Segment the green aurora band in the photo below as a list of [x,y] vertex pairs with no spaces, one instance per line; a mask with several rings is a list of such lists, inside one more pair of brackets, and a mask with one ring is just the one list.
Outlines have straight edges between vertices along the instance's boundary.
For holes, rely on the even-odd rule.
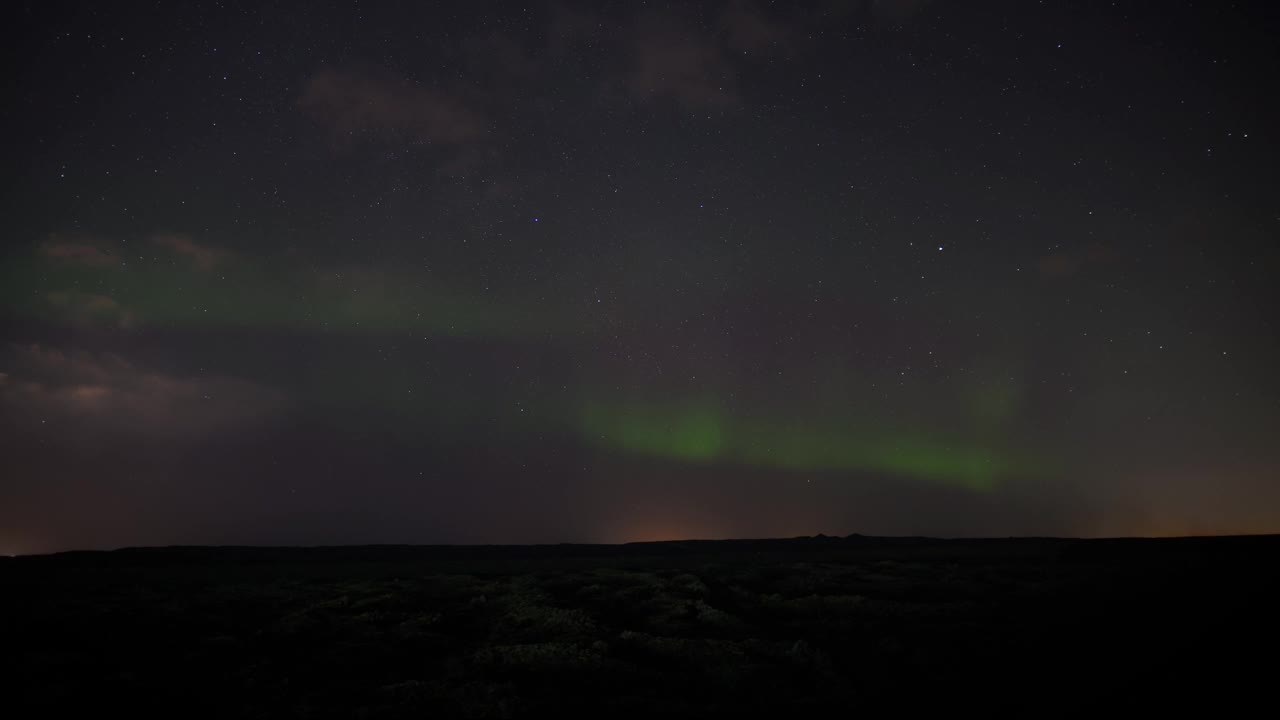
[[553,333],[567,333],[591,324],[589,315],[544,303],[513,302],[500,296],[463,292],[440,283],[428,284],[408,273],[364,270],[294,272],[265,263],[240,262],[212,270],[190,267],[182,261],[148,260],[99,267],[39,257],[6,261],[0,297],[8,311],[35,318],[154,327],[207,327],[364,332],[410,332],[440,337],[517,339]]
[[[289,328],[303,331],[410,332],[434,337],[524,339],[593,332],[593,319],[580,309],[529,304],[428,286],[405,273],[287,271],[262,263],[235,262],[214,271],[192,267],[180,258],[157,257],[118,265],[97,266],[38,256],[7,263],[2,294],[4,306],[20,315],[91,323],[167,327]],[[964,440],[915,429],[886,429],[867,417],[851,421],[794,413],[792,418],[746,418],[728,412],[713,398],[673,405],[623,401],[606,393],[592,393],[575,408],[557,403],[531,407],[511,428],[554,428],[611,451],[696,464],[734,464],[804,472],[871,472],[989,492],[1011,477],[1042,477],[1048,474],[1044,462],[1000,450],[1000,438],[1017,411],[1022,389],[1016,384],[988,383],[959,401],[968,409],[974,436]],[[352,397],[429,422],[432,414],[415,400],[384,388],[362,386]],[[445,433],[457,420],[456,416],[427,424]]]
[[728,463],[804,472],[873,472],[959,487],[974,491],[993,491],[1007,478],[1040,474],[1039,462],[996,450],[987,444],[952,442],[922,432],[871,430],[853,423],[747,420],[720,412],[712,402],[665,408],[641,404],[621,406],[588,401],[582,411],[582,436],[599,446],[628,453],[694,463]]

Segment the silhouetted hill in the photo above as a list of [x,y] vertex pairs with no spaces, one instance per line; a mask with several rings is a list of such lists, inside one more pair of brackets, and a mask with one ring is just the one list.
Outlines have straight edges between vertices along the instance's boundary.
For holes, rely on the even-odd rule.
[[87,708],[140,715],[246,717],[494,717],[601,713],[617,716],[696,716],[943,710],[1098,711],[1209,710],[1221,715],[1265,698],[1271,674],[1252,649],[1272,647],[1277,638],[1279,536],[1157,539],[940,539],[849,536],[742,540],[701,540],[610,545],[135,548],[0,560],[0,613],[9,706],[56,715]]

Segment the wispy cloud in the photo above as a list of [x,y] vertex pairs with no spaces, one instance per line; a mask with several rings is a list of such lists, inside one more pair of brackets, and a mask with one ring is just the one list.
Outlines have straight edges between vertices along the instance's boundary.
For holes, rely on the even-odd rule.
[[548,49],[553,54],[559,54],[576,45],[590,43],[604,34],[616,32],[615,23],[598,13],[594,8],[577,6],[573,4],[562,2],[553,2],[551,6],[551,21],[547,31]]
[[892,22],[904,22],[913,18],[918,14],[928,5],[930,0],[870,0],[869,6],[873,14],[880,19]]
[[1099,243],[1094,243],[1082,249],[1070,251],[1063,251],[1052,253],[1043,257],[1039,261],[1039,269],[1042,275],[1049,278],[1068,278],[1075,275],[1087,266],[1108,264],[1116,260],[1116,254],[1113,248],[1107,245]]
[[156,234],[151,239],[152,243],[158,246],[166,248],[175,253],[188,259],[198,268],[204,270],[209,270],[226,261],[229,256],[227,251],[197,242],[189,236],[184,234]]
[[159,436],[196,435],[232,427],[239,423],[273,413],[285,405],[282,393],[255,383],[228,377],[183,377],[138,366],[117,355],[65,350],[41,344],[10,345],[0,356],[4,366],[4,380],[0,384],[0,411],[43,424],[65,421],[91,424],[105,430],[133,432]]
[[759,6],[746,0],[735,0],[726,6],[720,15],[720,25],[725,35],[727,45],[733,50],[740,52],[755,53],[790,44],[797,32],[797,28],[792,24],[766,14]]
[[627,86],[633,98],[642,101],[669,99],[692,111],[726,108],[740,103],[733,68],[723,48],[710,36],[695,29],[676,16],[655,14],[647,14],[637,22],[633,38],[633,55],[631,69],[627,77]]
[[85,240],[68,240],[54,234],[41,247],[42,254],[55,260],[76,264],[98,267],[106,267],[118,264],[120,261],[115,255],[96,244]]
[[126,328],[132,327],[135,322],[133,314],[112,297],[102,294],[69,290],[49,292],[46,296],[50,304],[59,315],[73,323],[81,325],[106,324]]
[[386,139],[400,139],[411,143],[450,146],[470,143],[483,139],[487,132],[488,121],[483,113],[456,96],[382,71],[354,69],[322,69],[308,80],[299,101],[300,108],[340,136],[369,136]]

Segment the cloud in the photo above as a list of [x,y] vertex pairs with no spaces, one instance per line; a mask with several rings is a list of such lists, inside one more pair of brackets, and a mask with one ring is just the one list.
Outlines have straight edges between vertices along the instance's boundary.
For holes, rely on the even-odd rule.
[[910,20],[920,13],[929,2],[929,0],[870,0],[870,11],[879,19],[895,23],[902,23]]
[[541,65],[540,59],[529,53],[523,45],[500,31],[493,30],[489,32],[468,37],[461,42],[461,49],[472,81],[491,90],[506,88],[520,82],[529,80],[539,72]]
[[788,45],[795,36],[796,30],[791,24],[767,16],[758,6],[746,0],[736,0],[727,5],[721,14],[720,25],[724,33],[728,47],[736,51],[753,53],[762,51],[775,47]]
[[1093,243],[1080,250],[1056,252],[1042,257],[1039,262],[1039,269],[1043,277],[1056,278],[1068,278],[1075,275],[1087,266],[1105,265],[1114,262],[1116,258],[1116,252],[1110,246],[1099,243]]
[[61,261],[95,267],[107,267],[115,265],[120,262],[116,256],[94,244],[84,241],[65,240],[54,234],[41,247],[41,251],[45,256]]
[[560,2],[554,2],[550,9],[551,18],[547,34],[549,51],[554,55],[562,54],[575,45],[584,44],[589,45],[602,34],[616,31],[613,23],[589,8],[578,7]]
[[650,14],[638,20],[633,40],[633,54],[631,70],[627,76],[627,86],[633,98],[643,101],[669,99],[692,111],[722,109],[739,103],[733,69],[724,51],[712,38],[693,29],[674,16]]
[[1079,270],[1083,263],[1081,259],[1068,253],[1054,253],[1040,258],[1039,267],[1041,274],[1047,277],[1069,277],[1073,275]]
[[869,14],[871,18],[878,21],[899,24],[905,23],[916,17],[930,4],[932,0],[826,0],[821,7],[821,14],[838,18],[844,18]]
[[107,295],[70,290],[49,292],[46,297],[57,313],[74,324],[89,325],[104,323],[124,328],[130,328],[136,323],[133,314],[123,307],[113,298]]
[[73,435],[88,425],[100,431],[128,432],[167,437],[202,434],[233,428],[246,421],[270,415],[285,406],[283,394],[269,388],[232,377],[182,377],[139,367],[116,355],[71,352],[39,344],[11,345],[0,357],[5,366],[0,387],[0,413],[31,423],[64,423]]
[[195,266],[202,270],[210,270],[226,260],[229,254],[223,250],[198,243],[189,236],[182,234],[157,234],[150,239],[154,244],[166,248],[191,260]]
[[452,95],[380,71],[323,69],[308,79],[299,103],[304,112],[326,125],[337,135],[369,135],[386,139],[397,139],[417,144],[455,146],[481,141],[486,135],[488,123],[484,114]]
[[[100,242],[80,239],[68,240],[54,234],[40,246],[41,254],[56,261],[101,268],[117,266],[123,262],[122,258],[109,250],[103,248]],[[187,234],[160,233],[149,238],[153,244],[162,247],[187,258],[197,267],[203,270],[209,270],[226,261],[231,255],[227,251],[197,242]]]

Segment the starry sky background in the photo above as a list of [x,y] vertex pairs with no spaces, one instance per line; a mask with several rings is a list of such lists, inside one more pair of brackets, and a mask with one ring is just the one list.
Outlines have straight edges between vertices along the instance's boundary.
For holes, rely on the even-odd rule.
[[814,534],[1137,535],[1280,532],[1280,356],[1272,285],[1279,265],[1277,12],[1264,3],[850,1],[846,2],[580,3],[25,3],[6,24],[4,243],[0,253],[0,552],[190,543],[589,542]]

